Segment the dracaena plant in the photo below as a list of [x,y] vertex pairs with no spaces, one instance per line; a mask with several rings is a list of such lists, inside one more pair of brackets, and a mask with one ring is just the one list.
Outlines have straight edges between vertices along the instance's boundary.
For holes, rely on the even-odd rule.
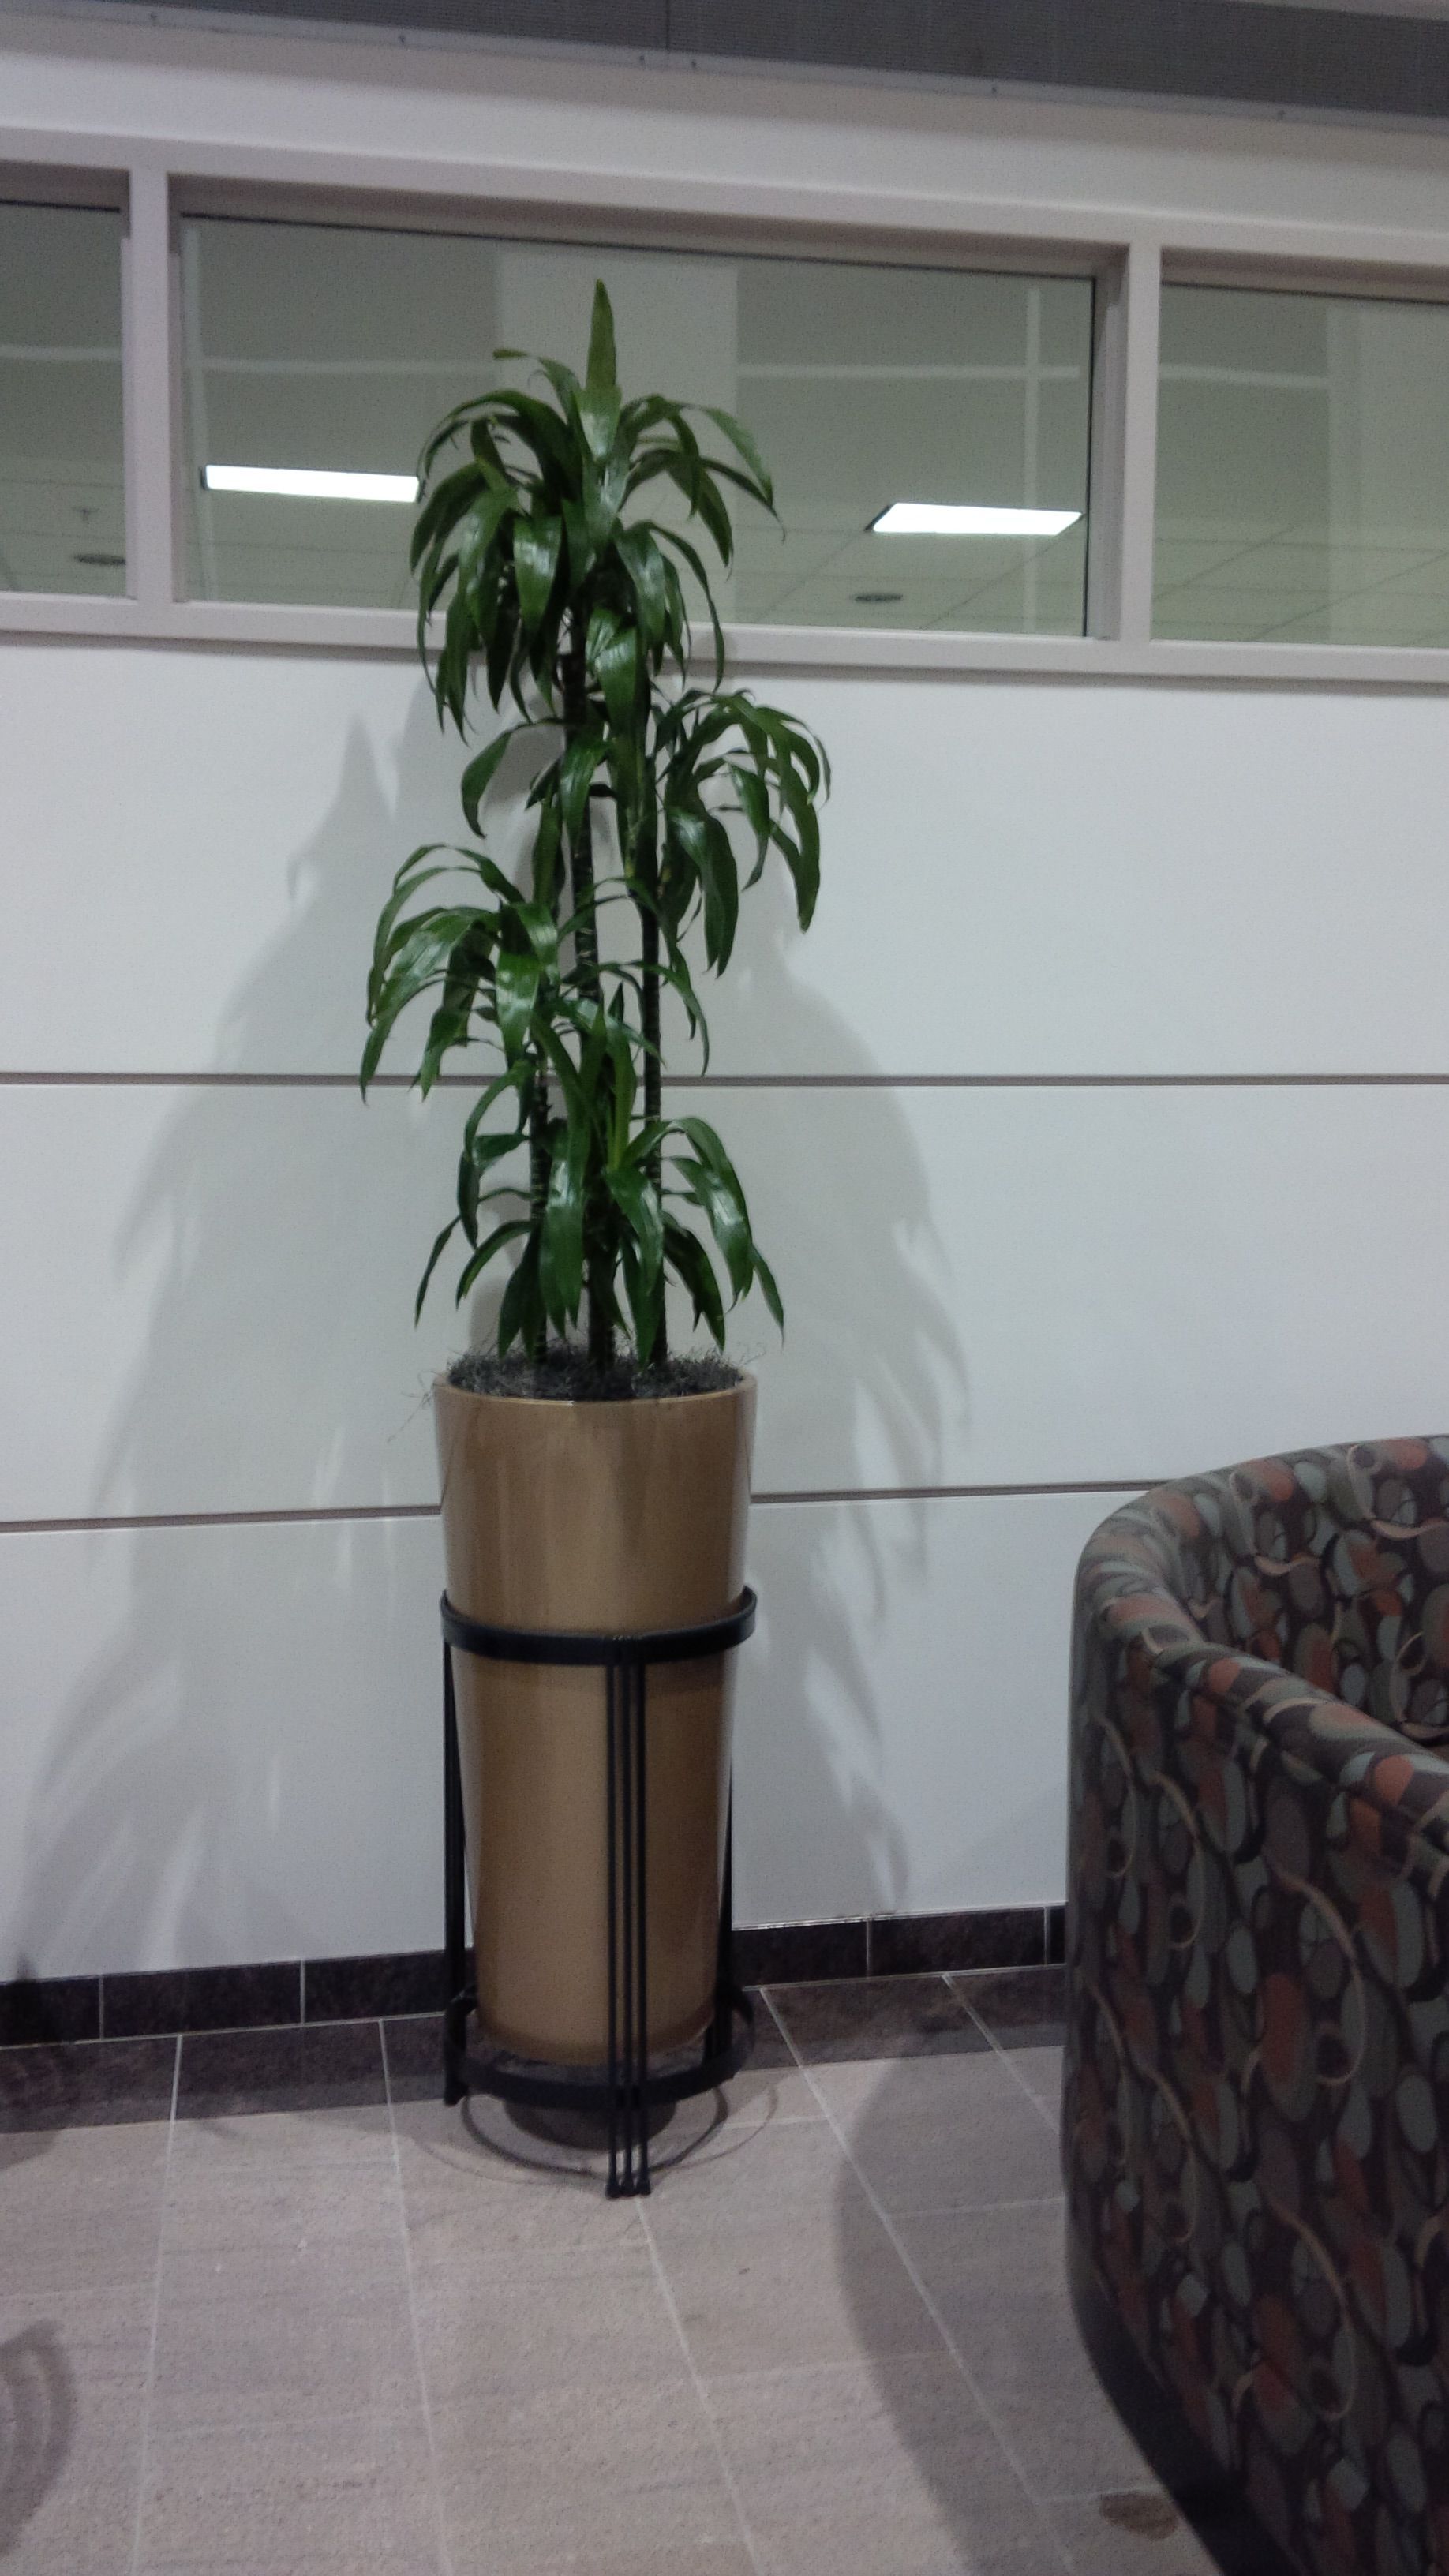
[[[420,847],[403,863],[378,925],[368,986],[364,1092],[400,1016],[421,994],[435,997],[414,1087],[427,1094],[450,1055],[485,1042],[493,1051],[463,1131],[454,1213],[432,1246],[416,1305],[453,1237],[463,1238],[459,1301],[494,1261],[513,1257],[497,1323],[500,1357],[516,1344],[532,1359],[585,1326],[589,1362],[608,1368],[621,1334],[645,1365],[664,1360],[666,1276],[681,1281],[696,1318],[723,1345],[726,1307],[757,1285],[780,1322],[776,1283],[754,1239],[744,1192],[723,1143],[704,1119],[663,1114],[660,1003],[672,990],[707,1062],[708,1036],[687,953],[697,926],[707,968],[720,973],[732,954],[744,866],[753,885],[774,851],[788,868],[802,928],[815,908],[819,866],[818,800],[829,788],[825,753],[807,729],[724,681],[723,641],[700,542],[731,562],[730,486],[773,512],[772,481],[749,433],[729,414],[650,395],[625,402],[618,387],[611,303],[598,284],[584,381],[559,362],[537,361],[545,391],[497,389],[460,404],[439,423],[420,459],[420,505],[412,542],[420,649],[442,721],[468,737],[472,682],[506,720],[467,763],[460,787],[472,843]],[[487,853],[488,815],[526,778],[527,849],[519,883]],[[713,680],[692,682],[686,572],[713,634]],[[442,615],[441,642],[430,659],[430,622]],[[663,494],[673,515],[649,515]]]

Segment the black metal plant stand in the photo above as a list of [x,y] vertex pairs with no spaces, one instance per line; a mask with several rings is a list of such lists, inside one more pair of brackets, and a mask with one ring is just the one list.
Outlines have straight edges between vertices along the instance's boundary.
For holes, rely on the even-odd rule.
[[[442,1595],[445,1733],[445,1941],[444,2098],[450,2105],[474,2090],[537,2107],[603,2110],[608,2122],[608,2197],[643,2196],[649,2192],[648,2109],[712,2090],[745,2063],[752,2041],[754,2012],[732,1976],[732,1816],[727,1824],[713,2015],[696,2060],[650,2070],[648,2048],[646,1696],[648,1667],[655,1663],[691,1661],[733,1650],[753,1632],[757,1597],[747,1587],[736,1610],[708,1623],[630,1635],[515,1629],[470,1621]],[[537,1665],[600,1667],[604,1676],[606,1721],[609,2051],[605,2068],[566,2071],[501,2051],[484,2058],[467,2049],[467,2021],[477,1993],[465,1983],[465,1835],[452,1657],[457,1650],[488,1660]]]

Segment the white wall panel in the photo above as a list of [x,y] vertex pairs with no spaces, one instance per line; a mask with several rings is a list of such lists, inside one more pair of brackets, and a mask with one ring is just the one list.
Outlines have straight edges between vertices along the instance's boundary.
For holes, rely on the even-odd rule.
[[440,1945],[441,1727],[436,1609],[441,1550],[434,1520],[13,1535],[0,1540],[0,1589],[6,1640],[0,1766],[0,1981],[23,1971],[44,1976]]
[[738,1091],[711,1104],[749,1182],[756,1229],[776,1265],[789,1327],[783,1351],[759,1331],[761,1399],[755,1478],[759,1490],[1150,1479],[1293,1445],[1433,1428],[1449,1417],[1442,1279],[1449,1256],[1449,1090],[1366,1089]]
[[423,1116],[407,1094],[380,1093],[364,1108],[353,1090],[0,1087],[0,1310],[7,1322],[0,1376],[0,1519],[23,1520],[433,1501],[437,1495],[426,1387],[442,1359],[468,1339],[445,1290],[436,1292],[415,1334],[412,1302],[429,1245],[449,1210],[459,1119]]
[[[762,1377],[755,1483],[761,1491],[1089,1482],[1166,1475],[1296,1443],[1442,1427],[1449,1414],[1442,1278],[1449,1249],[1449,1090],[727,1090],[707,1102],[738,1161],[789,1311],[784,1349],[759,1305],[736,1318],[734,1348]],[[432,1368],[465,1339],[443,1285],[414,1335],[411,1297],[425,1250],[448,1205],[462,1098],[447,1093],[426,1109],[385,1093],[365,1112],[348,1090],[0,1088],[0,1312],[0,1518],[12,1520],[431,1502],[436,1483],[423,1391]]]
[[814,924],[801,938],[782,881],[751,896],[728,983],[704,990],[717,1072],[1167,1074],[1443,1071],[1449,1064],[1449,1009],[1424,927],[1442,902],[1441,784],[1449,762],[1449,710],[1442,699],[938,680],[810,679],[768,674],[757,688],[815,726],[835,762],[835,791],[823,814],[822,888]]
[[7,929],[0,951],[0,1070],[353,1072],[362,1049],[364,989],[374,923],[395,869],[415,843],[456,833],[456,766],[445,750],[419,674],[403,663],[11,644],[0,646],[0,845],[6,853]]
[[[437,1946],[440,1940],[439,1530],[433,1520],[35,1534],[0,1538],[0,1606],[6,1641],[0,1756],[0,1981],[23,1971],[44,1976]],[[738,1917],[743,1923],[870,1910],[1057,1900],[1062,1893],[1067,1645],[1072,1569],[1112,1496],[758,1508],[749,1559],[765,1615],[741,1661],[737,1774]]]
[[1121,1496],[1088,1494],[756,1507],[749,1559],[763,1609],[757,1641],[740,1658],[736,1791],[738,1915],[747,1923],[892,1909],[911,1912],[1059,1901],[1064,1890],[1070,1613],[1074,1570],[1082,1545]]
[[[1082,1074],[1440,1071],[1449,1063],[1449,1017],[1430,923],[1441,895],[1440,789],[1449,764],[1449,710],[1442,700],[856,677],[766,678],[757,684],[818,728],[836,762],[818,917],[802,940],[780,875],[750,897],[729,981],[704,990],[718,1072]],[[459,747],[441,737],[420,676],[404,663],[12,644],[0,648],[0,844],[9,853],[7,935],[0,947],[0,1070],[351,1072],[361,1051],[364,982],[375,917],[397,864],[417,842],[456,834]],[[407,1073],[415,1059],[401,1038],[386,1066]],[[670,1061],[697,1063],[681,1038]]]

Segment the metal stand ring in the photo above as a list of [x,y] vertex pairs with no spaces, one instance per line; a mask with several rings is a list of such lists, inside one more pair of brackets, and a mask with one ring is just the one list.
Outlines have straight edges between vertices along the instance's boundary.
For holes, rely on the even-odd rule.
[[[648,1668],[656,1663],[697,1660],[730,1651],[753,1632],[757,1597],[746,1587],[736,1608],[720,1618],[679,1628],[622,1634],[514,1629],[470,1620],[442,1596],[445,1735],[445,1939],[444,2098],[457,2103],[471,2088],[535,2106],[604,2109],[608,2123],[608,2196],[642,2196],[650,2192],[647,2110],[712,2089],[745,2063],[753,2039],[753,2011],[732,1979],[732,1811],[727,1821],[713,2015],[697,2062],[651,2071],[648,2060],[646,1705]],[[503,2051],[486,2059],[467,2049],[467,2022],[477,1994],[465,1984],[465,1838],[452,1657],[456,1650],[494,1661],[603,1669],[606,1701],[609,2053],[604,2069],[563,2072]]]

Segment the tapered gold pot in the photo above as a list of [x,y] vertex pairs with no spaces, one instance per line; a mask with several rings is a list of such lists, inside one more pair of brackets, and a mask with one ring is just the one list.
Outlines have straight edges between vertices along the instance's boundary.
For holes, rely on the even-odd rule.
[[[747,1376],[734,1389],[672,1398],[578,1403],[471,1394],[440,1380],[434,1388],[448,1595],[458,1611],[481,1622],[536,1629],[624,1632],[702,1623],[736,1607],[742,1590],[756,1384]],[[603,1672],[486,1661],[457,1652],[454,1667],[480,2024],[492,2041],[532,2058],[599,2065],[608,2057],[606,1754]],[[733,1655],[650,1667],[647,1696],[649,2045],[655,2053],[700,2035],[712,2013],[731,1742]]]

